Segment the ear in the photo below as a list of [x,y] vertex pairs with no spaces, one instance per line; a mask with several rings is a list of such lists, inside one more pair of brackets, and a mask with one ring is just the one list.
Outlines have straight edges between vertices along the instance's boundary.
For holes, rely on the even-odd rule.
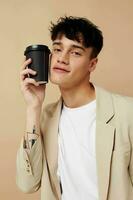
[[89,67],[89,72],[91,72],[95,70],[97,62],[98,62],[98,58],[96,57],[97,58],[93,58],[90,60]]

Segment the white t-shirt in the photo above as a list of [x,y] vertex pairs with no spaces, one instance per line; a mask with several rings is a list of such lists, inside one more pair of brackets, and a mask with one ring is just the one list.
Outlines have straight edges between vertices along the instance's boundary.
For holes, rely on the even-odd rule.
[[62,111],[59,126],[58,143],[59,147],[58,156],[58,169],[57,173],[61,181],[63,193],[62,194],[62,200],[97,200],[98,198],[97,173],[96,175],[96,156],[95,147],[96,113],[96,100],[93,101],[85,105],[75,108],[69,108],[64,105]]

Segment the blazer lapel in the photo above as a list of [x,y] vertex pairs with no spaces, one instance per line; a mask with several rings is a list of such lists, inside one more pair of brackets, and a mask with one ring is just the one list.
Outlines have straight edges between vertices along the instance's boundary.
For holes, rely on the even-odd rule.
[[[60,96],[60,98],[53,110],[50,111],[49,116],[46,122],[47,123],[49,123],[45,126],[47,127],[46,134],[44,137],[44,145],[47,161],[49,168],[50,171],[51,185],[56,196],[56,199],[60,199],[61,197],[60,185],[59,181],[57,177],[58,159],[58,128],[60,116],[62,105],[62,99]],[[45,130],[44,131],[45,133]]]
[[99,195],[99,199],[102,200],[107,200],[109,184],[110,176],[110,170],[112,151],[114,142],[115,128],[109,124],[114,115],[114,111],[113,106],[111,95],[106,91],[99,87],[97,87],[94,85],[96,93],[96,155],[97,171],[98,183]]

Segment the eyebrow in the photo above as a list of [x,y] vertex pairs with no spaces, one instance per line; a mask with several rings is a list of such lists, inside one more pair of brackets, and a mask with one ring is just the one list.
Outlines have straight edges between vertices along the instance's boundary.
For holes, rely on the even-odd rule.
[[[78,48],[83,50],[84,52],[85,50],[86,49],[81,46],[73,44],[73,45],[70,46],[73,48]],[[58,42],[53,42],[53,45],[62,45],[64,43]]]

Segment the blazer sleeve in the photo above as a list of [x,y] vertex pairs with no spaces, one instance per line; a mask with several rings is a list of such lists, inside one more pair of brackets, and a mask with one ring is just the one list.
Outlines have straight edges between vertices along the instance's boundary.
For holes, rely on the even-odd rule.
[[19,188],[25,193],[32,193],[36,191],[40,188],[42,174],[43,158],[43,149],[41,135],[37,138],[37,140],[36,141],[29,152],[25,149],[23,145],[24,143],[24,137],[22,138],[20,146],[17,152],[16,167],[16,183]]

